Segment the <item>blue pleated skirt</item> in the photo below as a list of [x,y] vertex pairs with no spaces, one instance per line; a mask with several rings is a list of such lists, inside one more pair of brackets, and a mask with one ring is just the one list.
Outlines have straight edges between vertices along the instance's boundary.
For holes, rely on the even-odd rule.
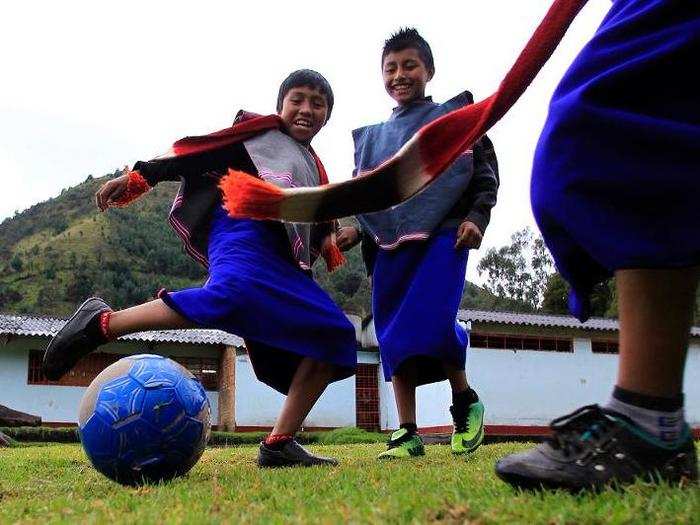
[[535,155],[531,188],[532,205],[535,217],[562,276],[572,285],[569,308],[582,321],[589,316],[589,295],[594,285],[621,269],[646,268],[676,268],[700,265],[700,84],[696,70],[700,61],[700,2],[661,0],[616,0],[592,40],[581,51],[555,91]]
[[402,366],[411,365],[416,376],[417,384],[426,384],[446,379],[444,363],[464,370],[469,339],[467,331],[457,321],[457,314],[464,286],[468,250],[454,250],[456,228],[446,228],[440,230],[426,241],[408,242],[393,250],[379,249],[372,275],[372,303],[376,331],[385,379],[389,381]]
[[204,286],[161,294],[161,298],[183,317],[202,327],[218,329],[244,337],[250,358],[258,379],[286,395],[299,362],[307,357],[336,366],[335,381],[353,375],[356,367],[357,345],[354,327],[340,309],[306,272],[301,270],[291,254],[286,233],[279,223],[229,218],[223,210],[217,209],[214,213],[209,240],[209,277]]

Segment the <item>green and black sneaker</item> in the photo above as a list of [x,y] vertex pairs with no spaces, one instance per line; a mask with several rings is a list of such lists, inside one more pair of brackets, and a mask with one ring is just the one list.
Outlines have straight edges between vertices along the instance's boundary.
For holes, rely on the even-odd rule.
[[481,401],[477,400],[461,410],[454,405],[449,408],[453,418],[454,426],[451,441],[451,446],[453,454],[463,454],[470,453],[476,450],[483,441],[484,437],[484,426],[483,422],[484,414],[484,407]]
[[390,439],[387,444],[387,450],[379,454],[377,458],[381,459],[406,458],[425,455],[424,446],[422,440],[418,434],[409,432],[406,428],[400,428],[392,434]]

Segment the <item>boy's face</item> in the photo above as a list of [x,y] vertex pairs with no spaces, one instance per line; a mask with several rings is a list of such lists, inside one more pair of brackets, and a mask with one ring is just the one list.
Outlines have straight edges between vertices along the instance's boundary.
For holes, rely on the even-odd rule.
[[279,114],[289,135],[295,140],[302,143],[308,144],[320,130],[326,122],[328,111],[327,97],[317,88],[302,86],[290,89],[283,98],[282,107]]
[[403,50],[391,52],[384,58],[382,66],[383,78],[386,91],[400,106],[424,97],[426,85],[433,75],[433,71],[429,71],[415,48],[408,48]]

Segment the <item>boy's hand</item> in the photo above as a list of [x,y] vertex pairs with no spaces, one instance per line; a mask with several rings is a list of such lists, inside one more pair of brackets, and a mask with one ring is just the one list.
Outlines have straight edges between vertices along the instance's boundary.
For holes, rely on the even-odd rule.
[[111,206],[113,202],[119,198],[127,189],[129,178],[129,168],[125,167],[121,175],[113,179],[102,185],[95,195],[96,205],[100,211],[104,211]]
[[338,248],[342,251],[346,251],[352,248],[358,243],[359,239],[359,233],[358,229],[352,226],[346,226],[340,228],[337,233],[336,240]]
[[478,249],[480,246],[482,241],[483,235],[478,226],[471,221],[465,220],[459,227],[457,233],[457,239],[455,245],[455,249],[465,248],[470,249]]

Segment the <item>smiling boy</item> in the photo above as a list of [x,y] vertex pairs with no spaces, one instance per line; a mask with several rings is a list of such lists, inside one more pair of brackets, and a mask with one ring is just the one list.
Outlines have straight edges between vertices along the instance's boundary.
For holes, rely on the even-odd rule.
[[[385,211],[358,216],[361,231],[351,227],[343,228],[338,237],[339,248],[348,249],[362,239],[363,256],[372,281],[372,307],[385,378],[392,381],[400,424],[380,458],[407,457],[425,454],[422,442],[417,434],[415,392],[417,386],[449,379],[453,397],[450,409],[454,422],[452,449],[455,453],[473,452],[483,440],[483,406],[476,393],[468,384],[465,369],[468,332],[455,320],[464,287],[468,250],[479,247],[496,201],[498,172],[493,145],[485,136],[475,147],[458,158],[435,183],[405,203]],[[425,96],[426,85],[435,74],[432,52],[428,44],[415,29],[402,29],[386,41],[382,53],[382,73],[385,90],[397,104],[388,121],[354,130],[356,176],[373,169],[397,152],[422,126],[453,110],[474,102],[468,90],[440,105]]]
[[181,180],[181,186],[169,219],[191,256],[208,268],[209,276],[204,286],[173,292],[161,291],[157,300],[115,312],[100,298],[87,299],[50,343],[44,356],[43,371],[48,378],[55,381],[71,369],[79,359],[117,337],[138,331],[198,327],[220,329],[243,337],[257,378],[287,396],[273,429],[261,445],[257,462],[261,467],[335,465],[338,461],[314,455],[296,443],[295,434],[328,384],[352,375],[356,366],[356,344],[354,328],[336,304],[312,279],[309,270],[319,254],[333,254],[334,242],[330,224],[302,225],[230,218],[222,207],[219,181],[228,168],[244,171],[283,187],[312,186],[328,183],[324,168],[309,143],[326,123],[333,107],[333,92],[325,78],[312,70],[296,70],[280,85],[276,114],[263,117],[240,111],[232,127],[204,137],[189,137],[175,143],[172,156],[135,164],[134,168],[102,186],[95,197],[101,212],[114,205],[124,205],[163,180]]

